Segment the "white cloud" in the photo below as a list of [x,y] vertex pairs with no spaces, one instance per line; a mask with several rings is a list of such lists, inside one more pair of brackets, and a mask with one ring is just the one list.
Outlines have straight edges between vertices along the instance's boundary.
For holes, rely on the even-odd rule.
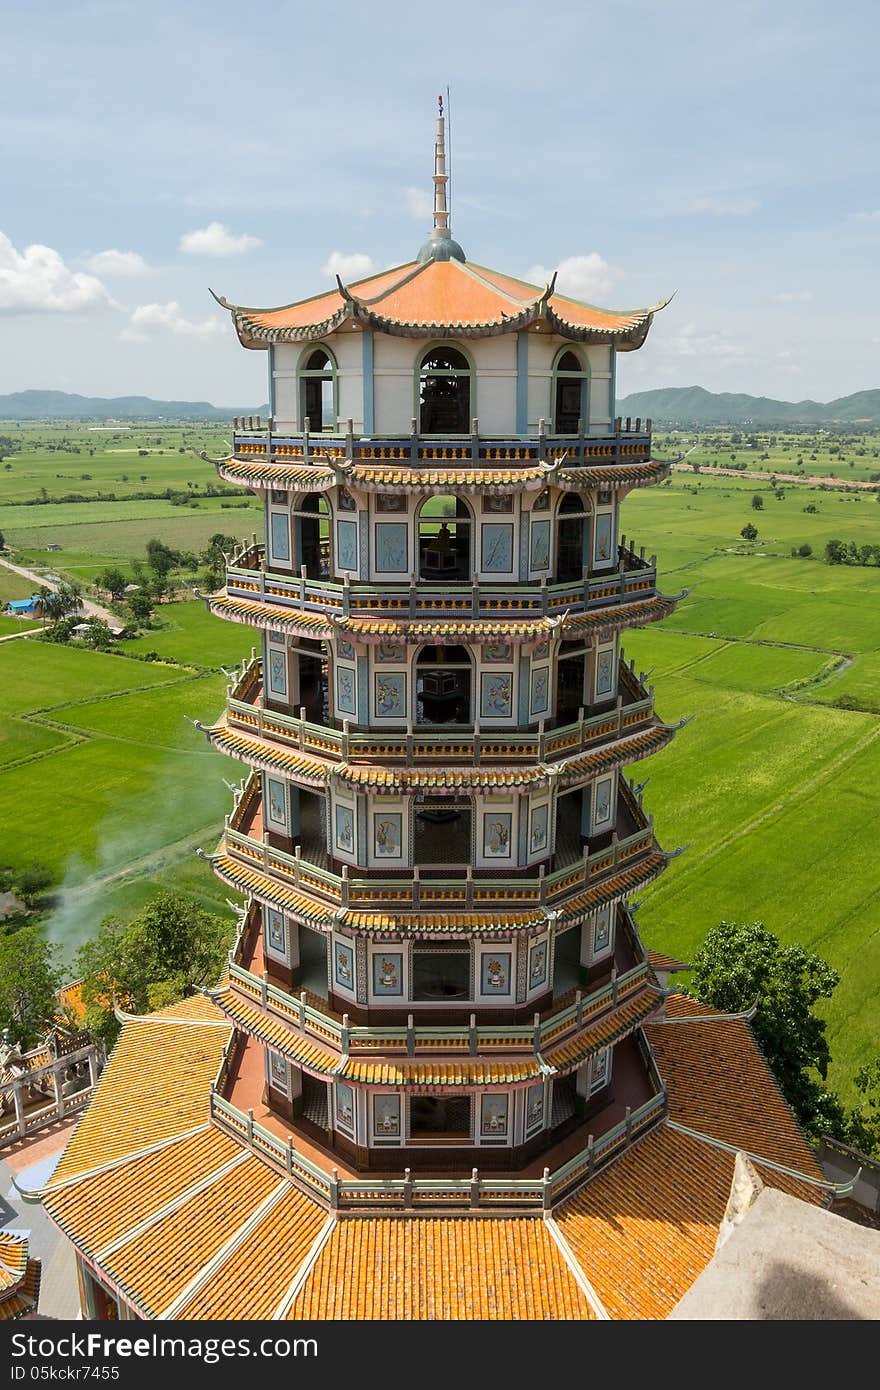
[[345,282],[361,279],[371,274],[376,269],[370,256],[364,253],[342,253],[334,250],[321,268],[321,274],[333,278],[338,275]]
[[753,197],[743,196],[705,196],[691,200],[690,210],[694,212],[705,212],[721,215],[748,216],[760,207],[759,201]]
[[189,320],[182,313],[178,302],[171,301],[164,304],[154,303],[142,305],[135,308],[121,336],[125,341],[143,341],[153,336],[170,333],[177,336],[208,337],[223,332],[224,322],[217,315],[199,322]]
[[140,254],[132,251],[120,251],[116,249],[109,249],[93,255],[84,261],[86,268],[98,275],[104,275],[122,277],[132,277],[148,274],[151,268]]
[[[625,273],[619,268],[610,264],[596,252],[562,259],[557,268],[556,288],[561,292],[589,302],[599,301],[608,296]],[[526,280],[539,285],[547,285],[553,277],[553,270],[541,265],[533,265],[526,273]]]
[[7,236],[0,232],[0,312],[16,313],[41,312],[68,312],[84,310],[113,304],[106,288],[96,276],[70,270],[57,250],[35,243],[19,253]]
[[801,290],[797,291],[783,291],[775,293],[770,296],[771,301],[781,304],[808,303],[813,301],[814,296],[812,290]]
[[423,221],[432,219],[433,209],[433,199],[431,194],[427,189],[412,187],[407,187],[404,193],[405,205],[410,216],[417,220]]
[[224,258],[243,254],[259,247],[263,244],[261,239],[245,233],[236,235],[220,222],[212,222],[205,227],[184,234],[180,240],[180,250],[187,254]]
[[713,359],[719,364],[744,358],[746,354],[745,348],[731,340],[726,334],[717,332],[701,333],[696,323],[688,323],[683,326],[677,335],[663,339],[662,348],[667,354],[679,358],[692,358]]

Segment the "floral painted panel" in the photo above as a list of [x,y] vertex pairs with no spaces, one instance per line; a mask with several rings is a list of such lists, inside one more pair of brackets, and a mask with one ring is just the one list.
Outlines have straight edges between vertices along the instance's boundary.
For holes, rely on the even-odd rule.
[[269,948],[279,954],[285,954],[286,948],[286,935],[284,918],[282,914],[272,909],[267,909],[267,943]]
[[511,963],[512,956],[510,952],[492,952],[483,953],[481,968],[481,994],[486,995],[498,995],[510,993]]
[[550,550],[550,520],[531,521],[531,543],[530,564],[532,570],[545,570],[549,568]]
[[354,951],[352,946],[337,940],[334,944],[334,977],[337,985],[348,991],[354,991]]
[[337,544],[336,565],[339,570],[354,571],[358,569],[358,530],[355,522],[346,520],[338,520],[337,525]]
[[375,562],[376,570],[383,573],[406,573],[408,569],[408,526],[404,523],[377,523],[375,527],[376,557]]
[[531,714],[538,714],[546,713],[549,708],[549,695],[550,677],[549,668],[543,667],[532,671],[531,678]]
[[269,660],[269,693],[286,697],[288,692],[287,675],[287,659],[285,651],[269,648],[268,654]]
[[287,827],[285,784],[270,778],[266,784],[267,791],[268,819],[278,825]]
[[407,678],[405,673],[396,673],[380,674],[376,673],[374,677],[375,703],[375,715],[380,718],[406,717],[406,684]]
[[335,1096],[335,1127],[353,1137],[355,1130],[355,1093],[352,1087],[344,1083],[337,1081],[334,1086]]
[[380,641],[376,649],[376,661],[383,663],[392,663],[399,664],[406,661],[406,649],[403,643],[391,641]]
[[543,1127],[544,1121],[544,1084],[539,1082],[527,1088],[526,1093],[525,1126],[526,1136],[530,1135]]
[[530,854],[538,853],[547,849],[548,843],[549,821],[549,806],[546,804],[532,808],[530,826],[529,849]]
[[512,644],[505,642],[490,642],[483,645],[483,661],[495,663],[508,662],[512,661]]
[[480,710],[481,718],[509,718],[512,710],[512,690],[513,678],[511,673],[482,673],[481,678],[481,703]]
[[348,854],[354,853],[354,813],[353,808],[337,804],[335,810],[335,836],[337,849]]
[[507,1136],[509,1118],[509,1095],[505,1093],[490,1093],[481,1096],[480,1117],[480,1128],[481,1136],[502,1138]]
[[403,955],[398,952],[375,953],[372,958],[373,992],[375,996],[401,996],[403,992],[402,978],[403,974]]
[[594,810],[593,821],[594,827],[599,827],[611,821],[612,811],[613,778],[604,778],[595,785],[594,798]]
[[336,712],[342,714],[356,714],[355,674],[352,669],[342,666],[336,666]]
[[612,533],[613,513],[597,513],[595,527],[595,562],[605,562],[612,558]]
[[512,840],[511,834],[512,820],[512,812],[486,812],[483,821],[483,853],[485,858],[502,858],[507,859],[511,858]]
[[595,688],[597,697],[613,693],[614,675],[614,648],[606,648],[600,650],[597,655],[596,678]]

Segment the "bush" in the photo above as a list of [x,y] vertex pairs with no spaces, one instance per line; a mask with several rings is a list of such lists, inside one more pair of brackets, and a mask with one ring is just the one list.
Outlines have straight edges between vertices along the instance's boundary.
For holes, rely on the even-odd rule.
[[751,542],[756,540],[758,536],[758,530],[752,523],[748,523],[741,531],[741,536],[747,541]]

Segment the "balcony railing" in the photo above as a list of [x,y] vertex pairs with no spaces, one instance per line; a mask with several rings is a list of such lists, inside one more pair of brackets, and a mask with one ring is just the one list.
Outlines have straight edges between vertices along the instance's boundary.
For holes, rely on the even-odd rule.
[[340,1179],[335,1167],[328,1172],[296,1149],[292,1134],[285,1140],[253,1120],[253,1112],[243,1112],[220,1094],[216,1085],[211,1089],[210,1112],[212,1121],[239,1140],[333,1210],[372,1212],[377,1208],[482,1209],[526,1209],[549,1210],[575,1188],[596,1176],[613,1158],[664,1117],[668,1109],[665,1086],[660,1082],[656,1093],[634,1111],[627,1108],[625,1119],[588,1144],[567,1162],[552,1173],[548,1167],[541,1178],[484,1178],[475,1168],[467,1178],[413,1178],[408,1167],[401,1178]]
[[617,417],[614,430],[599,437],[582,432],[565,436],[549,434],[542,420],[536,436],[525,438],[480,435],[478,420],[474,420],[469,435],[445,436],[419,434],[415,419],[408,435],[355,436],[350,420],[344,432],[275,431],[272,418],[264,424],[260,417],[236,417],[233,422],[233,456],[246,459],[256,456],[267,463],[339,466],[343,463],[426,465],[436,467],[439,462],[484,468],[563,463],[568,467],[607,466],[649,457],[653,422],[646,420]]
[[650,725],[654,716],[652,688],[647,689],[635,675],[635,662],[620,667],[620,693],[613,708],[548,731],[542,720],[534,733],[500,730],[481,732],[478,726],[418,725],[418,732],[351,732],[348,720],[342,722],[342,731],[267,709],[256,703],[262,662],[254,656],[231,686],[227,706],[227,724],[236,729],[328,760],[395,763],[413,766],[442,757],[444,761],[463,761],[470,765],[496,761],[553,763]]
[[[45,1047],[23,1054],[22,1061],[27,1070],[0,1085],[0,1146],[18,1139],[81,1110],[94,1093],[105,1059],[103,1045],[91,1041],[80,1047],[57,1057],[49,1057]],[[71,1072],[78,1074],[65,1081],[65,1072],[69,1078]]]
[[540,868],[537,877],[507,875],[497,879],[465,866],[441,877],[424,877],[418,866],[407,870],[405,876],[353,878],[345,865],[340,875],[303,858],[298,846],[291,855],[236,829],[231,820],[227,823],[216,854],[224,854],[251,868],[258,868],[277,881],[325,901],[330,906],[356,910],[438,910],[446,912],[505,906],[544,911],[587,889],[625,866],[630,867],[658,851],[653,831],[653,816],[646,818],[635,799],[631,817],[636,821],[636,831],[618,840],[615,832],[609,847],[584,854],[579,861],[548,873]]
[[650,596],[656,592],[656,556],[646,561],[643,550],[621,548],[617,568],[602,576],[563,583],[550,583],[546,580],[501,585],[475,581],[466,585],[419,581],[414,575],[409,583],[381,584],[289,577],[262,568],[264,548],[252,545],[226,571],[226,592],[229,598],[248,599],[330,617],[437,618],[444,615],[479,620],[503,617],[512,604],[518,618],[558,616],[568,611],[586,611]]

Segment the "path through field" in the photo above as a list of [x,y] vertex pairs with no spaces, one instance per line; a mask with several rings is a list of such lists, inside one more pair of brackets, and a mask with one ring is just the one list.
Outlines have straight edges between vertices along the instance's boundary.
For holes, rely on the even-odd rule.
[[[44,587],[54,592],[59,588],[58,583],[34,571],[15,564],[7,560],[0,558],[0,565],[12,572],[34,583],[38,588]],[[119,625],[119,617],[87,597],[83,597],[82,602],[84,614],[88,617],[94,617],[113,625]]]

